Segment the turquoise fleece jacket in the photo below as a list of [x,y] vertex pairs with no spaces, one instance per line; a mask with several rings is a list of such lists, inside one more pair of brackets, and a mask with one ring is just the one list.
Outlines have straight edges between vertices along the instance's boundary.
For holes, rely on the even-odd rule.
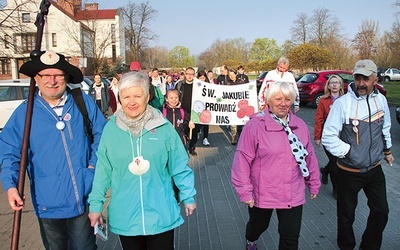
[[[194,174],[187,164],[188,156],[179,136],[171,124],[164,118],[160,112],[149,106],[146,108],[151,108],[156,118],[147,123],[141,135],[137,138],[117,125],[114,115],[104,129],[97,154],[98,159],[92,191],[89,196],[90,212],[101,212],[105,201],[105,195],[108,189],[111,188],[111,198],[108,208],[109,228],[112,233],[129,236],[158,234],[176,228],[184,222],[180,208],[175,198],[172,183],[172,178],[180,191],[181,201],[185,204],[193,204],[196,191],[194,187]],[[142,176],[134,175],[129,171],[128,166],[138,154],[150,162],[150,169]]]

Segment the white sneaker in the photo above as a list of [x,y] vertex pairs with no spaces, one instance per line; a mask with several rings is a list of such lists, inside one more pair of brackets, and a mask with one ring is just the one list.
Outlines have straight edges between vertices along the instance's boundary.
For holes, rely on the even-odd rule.
[[208,146],[210,146],[210,144],[207,138],[206,137],[203,141],[203,145]]

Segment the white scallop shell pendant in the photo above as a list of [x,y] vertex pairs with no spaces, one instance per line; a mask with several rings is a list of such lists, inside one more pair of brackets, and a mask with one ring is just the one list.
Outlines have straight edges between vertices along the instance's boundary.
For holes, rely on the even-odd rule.
[[65,123],[62,121],[58,121],[56,124],[56,128],[61,131],[65,128]]
[[137,157],[135,157],[131,163],[128,166],[129,171],[134,175],[138,175],[139,176],[144,174],[148,171],[150,166],[150,162],[147,160],[143,159],[142,155]]

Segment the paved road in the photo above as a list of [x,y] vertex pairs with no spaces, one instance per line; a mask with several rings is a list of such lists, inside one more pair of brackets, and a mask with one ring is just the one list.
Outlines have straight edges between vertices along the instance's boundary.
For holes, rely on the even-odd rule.
[[[230,145],[229,140],[230,136],[224,128],[211,125],[209,139],[211,143],[210,147],[199,146],[197,150],[199,156],[190,158],[190,165],[195,172],[198,208],[194,215],[187,218],[185,223],[176,230],[176,250],[197,250],[218,249],[239,250],[244,249],[244,240],[245,224],[248,219],[247,209],[238,199],[230,183],[230,169],[234,153],[235,147]],[[331,185],[323,185],[316,200],[308,200],[304,208],[303,218],[299,248],[304,250],[313,249],[336,249],[336,204],[331,194]],[[388,195],[390,210],[389,221],[384,234],[383,250],[400,249],[400,191],[399,187],[400,177],[400,126],[394,118],[394,109],[391,107],[392,117],[392,139],[394,144],[392,151],[396,160],[393,167],[383,164],[387,179]],[[29,193],[27,191],[27,206],[23,211],[20,245],[20,249],[43,249],[39,235],[37,222],[30,201]],[[13,214],[9,209],[4,191],[0,191],[0,245],[0,249],[9,249],[11,229]],[[274,214],[269,228],[258,241],[259,249],[277,249],[278,240],[277,225],[277,220]],[[368,210],[364,194],[360,193],[354,228],[358,244],[365,225]],[[311,133],[314,119],[315,109],[308,107],[302,107],[299,116],[304,119],[309,126]],[[117,236],[113,235],[107,242],[98,241],[99,250],[121,249]],[[321,166],[325,166],[327,159],[321,147],[316,147],[316,152]]]

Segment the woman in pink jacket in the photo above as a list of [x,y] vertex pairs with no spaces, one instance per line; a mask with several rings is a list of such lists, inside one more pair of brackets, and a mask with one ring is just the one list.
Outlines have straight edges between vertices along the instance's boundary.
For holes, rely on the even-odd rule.
[[314,151],[309,131],[305,122],[293,114],[290,109],[296,97],[296,92],[289,82],[277,82],[268,89],[265,95],[268,103],[268,108],[252,116],[243,129],[236,151],[232,167],[232,183],[242,202],[248,206],[249,218],[246,228],[247,249],[257,249],[256,242],[259,237],[268,227],[273,210],[276,210],[279,222],[278,229],[280,236],[279,249],[297,249],[300,232],[303,205],[306,201],[305,188],[308,187],[312,199],[316,198],[320,185],[318,163]]

